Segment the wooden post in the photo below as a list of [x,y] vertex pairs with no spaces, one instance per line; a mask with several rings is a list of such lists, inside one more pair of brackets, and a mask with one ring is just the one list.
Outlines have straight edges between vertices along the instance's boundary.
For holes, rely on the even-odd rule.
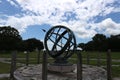
[[41,63],[40,62],[40,50],[38,50],[38,58],[37,56],[38,60],[37,58],[37,64]]
[[112,80],[112,77],[111,72],[112,74],[111,69],[111,50],[109,49],[107,53],[107,80]]
[[14,76],[14,72],[16,69],[16,57],[17,51],[13,51],[12,54],[11,62],[10,75],[10,80],[15,80]]
[[101,56],[99,55],[101,55],[100,50],[97,54],[97,66],[100,66],[101,65],[100,60]]
[[47,80],[47,54],[44,50],[43,56],[42,65],[42,80]]
[[77,60],[78,58],[77,63],[77,80],[82,80],[82,56],[79,50],[77,54]]
[[87,65],[91,64],[90,63],[90,56],[88,52],[87,54]]
[[29,52],[27,52],[26,55],[26,66],[30,65],[29,64]]

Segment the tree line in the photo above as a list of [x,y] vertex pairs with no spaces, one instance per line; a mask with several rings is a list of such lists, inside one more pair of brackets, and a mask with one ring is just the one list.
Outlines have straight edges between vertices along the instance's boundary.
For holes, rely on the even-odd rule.
[[[12,27],[8,26],[4,26],[0,27],[0,51],[9,51],[13,50],[24,51],[34,51],[35,49],[40,50],[44,49],[43,42],[34,38],[31,38],[26,40],[22,40],[22,38],[19,33],[18,30]],[[79,47],[86,51],[105,51],[109,49],[111,49],[113,51],[120,51],[120,34],[116,35],[112,35],[109,37],[107,37],[103,34],[97,34],[91,38],[93,39],[87,43],[79,43],[78,46]]]
[[79,47],[86,51],[108,51],[106,50],[111,49],[111,51],[120,51],[120,34],[116,35],[112,35],[109,37],[107,37],[103,34],[97,34],[91,38],[93,39],[87,43],[79,43],[78,46]]
[[1,27],[0,28],[0,51],[10,51],[14,50],[23,51],[34,51],[35,49],[40,50],[44,48],[43,43],[43,42],[34,38],[31,38],[26,40],[22,40],[22,38],[19,33],[18,30],[12,27],[8,26],[3,26]]

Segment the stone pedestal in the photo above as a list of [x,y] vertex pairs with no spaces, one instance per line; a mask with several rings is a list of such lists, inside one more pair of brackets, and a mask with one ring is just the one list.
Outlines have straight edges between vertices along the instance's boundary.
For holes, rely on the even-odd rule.
[[75,69],[75,65],[70,64],[72,65],[57,65],[49,64],[48,67],[48,71],[55,72],[62,72],[60,73],[67,72],[73,72]]

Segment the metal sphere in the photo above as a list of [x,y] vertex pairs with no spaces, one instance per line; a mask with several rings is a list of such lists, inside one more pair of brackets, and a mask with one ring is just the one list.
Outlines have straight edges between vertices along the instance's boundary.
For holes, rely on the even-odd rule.
[[76,40],[74,35],[72,31],[68,28],[64,26],[60,25],[56,26],[55,26],[50,29],[49,30],[46,34],[45,37],[44,41],[45,47],[46,50],[51,57],[58,59],[58,58],[62,59],[66,59],[70,57],[74,52],[76,49]]

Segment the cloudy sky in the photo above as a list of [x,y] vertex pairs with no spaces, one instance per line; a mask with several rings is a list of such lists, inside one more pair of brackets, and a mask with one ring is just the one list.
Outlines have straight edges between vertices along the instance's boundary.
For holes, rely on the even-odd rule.
[[52,26],[59,25],[63,25],[71,29],[75,34],[78,43],[83,42],[88,42],[95,34],[100,33],[107,35],[107,36],[112,35],[120,34],[120,0],[0,0],[0,26],[9,26],[7,25],[17,28],[20,33],[23,39],[34,38],[32,37],[42,40],[44,40],[45,33],[41,30],[44,29],[49,30]]

